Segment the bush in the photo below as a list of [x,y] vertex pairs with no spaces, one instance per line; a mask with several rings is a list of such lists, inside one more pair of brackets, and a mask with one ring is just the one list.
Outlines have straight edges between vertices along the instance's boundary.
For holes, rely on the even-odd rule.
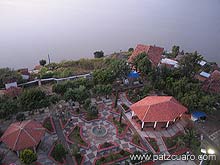
[[52,152],[52,154],[51,154],[54,159],[59,162],[63,163],[63,159],[64,160],[67,153],[65,149],[62,144],[56,144]]
[[33,151],[29,149],[25,149],[25,150],[21,152],[20,157],[21,161],[24,163],[29,165],[30,164],[31,164],[37,160],[37,154],[33,152]]
[[22,113],[18,113],[16,117],[17,122],[18,121],[22,121],[25,120],[25,115]]

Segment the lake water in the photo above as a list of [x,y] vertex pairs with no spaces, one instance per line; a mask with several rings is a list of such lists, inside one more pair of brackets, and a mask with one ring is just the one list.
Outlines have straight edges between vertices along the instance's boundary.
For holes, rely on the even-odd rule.
[[104,0],[0,0],[0,67],[8,66],[15,68],[23,67],[27,66],[31,69],[42,58],[46,59],[49,52],[52,61],[56,61],[93,57],[94,50],[102,50],[107,54],[115,51],[126,50],[130,47],[134,47],[138,43],[157,45],[170,49],[173,44],[180,45],[183,50],[190,51],[197,50],[209,60],[220,63],[220,0],[112,0],[108,1]]

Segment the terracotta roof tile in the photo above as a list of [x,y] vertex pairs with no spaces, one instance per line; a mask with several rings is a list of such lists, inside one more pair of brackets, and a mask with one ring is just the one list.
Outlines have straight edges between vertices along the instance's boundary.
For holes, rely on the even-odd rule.
[[216,70],[215,70],[208,79],[205,80],[203,84],[203,89],[208,92],[216,93],[220,93],[220,71]]
[[153,66],[157,66],[160,62],[161,61],[164,48],[159,47],[155,46],[150,46],[146,45],[138,44],[135,49],[134,51],[128,60],[128,62],[132,62],[139,54],[145,52],[148,56],[150,61],[152,62]]
[[163,122],[172,121],[179,116],[184,113],[187,112],[187,108],[182,105],[176,100],[173,97],[169,96],[149,96],[135,103],[130,107],[132,111],[136,114],[141,121],[148,122],[155,122],[155,121],[159,122]]
[[11,124],[8,128],[4,133],[2,137],[1,136],[1,141],[2,141],[7,144],[7,146],[11,149],[15,151],[18,151],[27,148],[37,146],[45,132],[45,130],[40,123],[37,122],[32,120],[27,120],[29,121],[18,122]]

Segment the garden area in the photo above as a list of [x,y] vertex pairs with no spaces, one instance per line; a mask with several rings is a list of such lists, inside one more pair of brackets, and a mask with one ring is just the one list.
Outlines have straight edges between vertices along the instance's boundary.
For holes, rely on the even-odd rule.
[[146,139],[151,146],[154,150],[155,152],[159,152],[160,151],[156,141],[154,138],[147,137]]
[[124,134],[128,127],[127,123],[124,122],[126,121],[122,119],[122,113],[118,119],[118,115],[117,117],[113,116],[110,115],[108,118],[110,121],[111,122],[114,124],[118,132],[118,134],[119,136]]
[[50,155],[54,160],[58,162],[63,164],[65,161],[65,159],[67,152],[63,146],[63,145],[59,143],[55,143],[54,147],[53,147],[51,152]]
[[115,144],[110,142],[104,142],[104,143],[99,145],[99,148],[100,150],[108,148],[115,146]]
[[47,129],[50,133],[53,133],[55,131],[54,128],[53,124],[51,123],[53,122],[51,117],[47,117],[44,121],[43,123],[43,127]]
[[88,145],[83,139],[81,136],[80,131],[81,128],[78,126],[76,126],[73,130],[68,137],[71,142],[77,144],[79,144],[81,146],[88,147]]
[[194,129],[185,129],[185,133],[179,133],[173,137],[167,138],[169,137],[163,137],[164,142],[167,147],[168,151],[171,153],[173,153],[185,148],[188,148],[196,155],[200,153],[200,135],[197,134]]
[[113,163],[116,162],[120,159],[126,158],[125,159],[129,157],[130,153],[128,151],[122,150],[121,151],[116,153],[112,153],[106,156],[102,157],[101,158],[96,160],[95,164],[98,165],[102,165],[106,163],[111,163],[109,162]]

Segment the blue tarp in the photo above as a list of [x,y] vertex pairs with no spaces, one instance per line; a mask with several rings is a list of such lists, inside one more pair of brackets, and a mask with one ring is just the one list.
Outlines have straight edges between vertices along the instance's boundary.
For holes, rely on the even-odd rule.
[[198,119],[204,117],[206,117],[207,116],[205,112],[197,111],[195,112],[193,112],[192,115],[193,118]]
[[139,78],[139,73],[138,73],[135,71],[131,71],[128,76],[128,78]]

